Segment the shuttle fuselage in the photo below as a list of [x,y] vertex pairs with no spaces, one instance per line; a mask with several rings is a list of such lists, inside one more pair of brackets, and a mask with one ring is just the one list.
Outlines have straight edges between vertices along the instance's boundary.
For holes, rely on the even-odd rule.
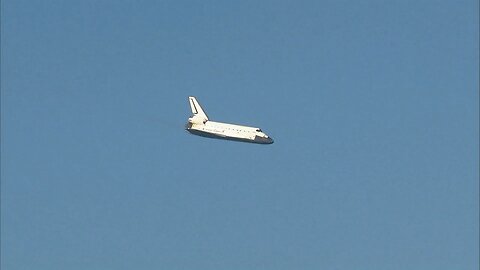
[[264,144],[273,144],[273,139],[263,132],[260,128],[240,125],[211,121],[210,121],[198,102],[195,97],[189,97],[190,104],[193,116],[188,119],[186,126],[186,130],[192,134],[212,138],[245,142]]

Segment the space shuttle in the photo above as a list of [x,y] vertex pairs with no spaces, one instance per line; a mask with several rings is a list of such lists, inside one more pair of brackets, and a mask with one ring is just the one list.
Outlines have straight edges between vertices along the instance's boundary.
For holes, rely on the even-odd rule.
[[195,97],[189,96],[189,101],[192,113],[185,127],[188,132],[195,135],[211,138],[253,143],[262,144],[273,144],[273,139],[263,132],[260,128],[240,125],[219,122],[211,121],[206,114]]

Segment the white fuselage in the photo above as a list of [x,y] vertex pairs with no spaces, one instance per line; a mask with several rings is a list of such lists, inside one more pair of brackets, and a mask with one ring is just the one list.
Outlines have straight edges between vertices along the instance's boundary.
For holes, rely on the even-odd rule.
[[192,115],[188,120],[186,126],[186,130],[192,134],[206,137],[229,140],[248,142],[262,144],[273,144],[273,139],[268,136],[259,128],[239,125],[210,121],[208,117],[194,96],[190,96],[189,99]]
[[193,124],[187,129],[190,133],[206,137],[212,137],[216,138],[243,141],[256,143],[267,144],[273,143],[273,140],[259,129],[260,128],[238,125],[225,123],[212,121],[208,121],[201,124]]

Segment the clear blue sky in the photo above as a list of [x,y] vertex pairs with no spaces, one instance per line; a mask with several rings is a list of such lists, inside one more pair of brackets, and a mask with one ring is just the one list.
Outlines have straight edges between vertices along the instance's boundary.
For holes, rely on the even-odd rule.
[[[1,270],[40,269],[361,269],[478,270],[479,183],[478,174],[479,1],[97,1],[3,0],[1,4]],[[273,145],[257,145],[208,139],[190,135],[182,129],[190,112],[187,95],[196,95],[211,119],[261,127],[276,140]]]

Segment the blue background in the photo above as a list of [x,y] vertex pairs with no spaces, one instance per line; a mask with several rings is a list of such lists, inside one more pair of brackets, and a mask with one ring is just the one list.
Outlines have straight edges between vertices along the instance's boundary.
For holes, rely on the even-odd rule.
[[[440,269],[478,269],[478,201],[478,144],[479,1],[82,1],[3,1],[2,5],[1,92],[2,147],[1,196],[1,269]],[[257,145],[209,139],[190,135],[183,128],[190,111],[187,96],[195,94],[212,120],[258,126],[275,139],[274,145]]]

